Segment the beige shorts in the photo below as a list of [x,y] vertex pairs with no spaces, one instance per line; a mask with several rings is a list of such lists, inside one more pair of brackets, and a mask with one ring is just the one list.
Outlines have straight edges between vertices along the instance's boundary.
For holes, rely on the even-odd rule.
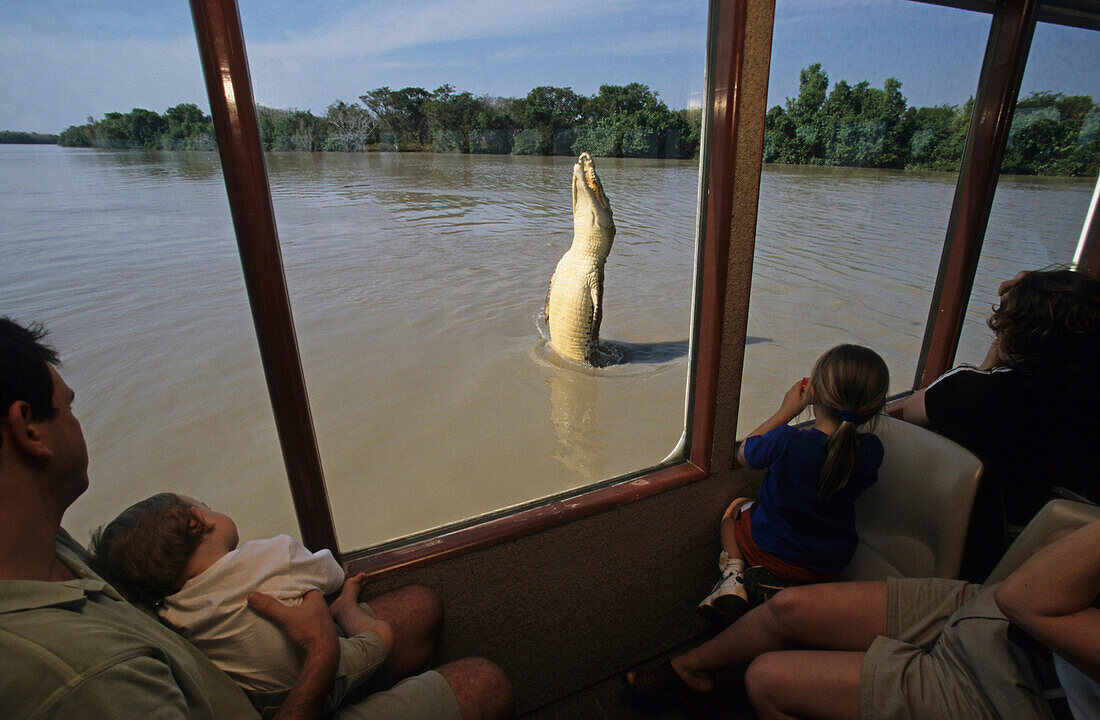
[[[460,708],[452,690],[444,678],[434,670],[407,678],[389,687],[390,680],[389,663],[384,663],[380,667],[376,664],[371,669],[373,676],[368,679],[355,678],[354,682],[360,685],[358,695],[364,699],[347,702],[332,715],[333,720],[403,720],[411,718],[427,720],[461,720]],[[367,603],[359,603],[371,616],[378,617]],[[381,660],[388,655],[383,644]],[[344,662],[342,647],[341,667]]]
[[404,679],[387,690],[373,693],[361,701],[344,706],[333,715],[334,720],[403,720],[412,718],[427,720],[462,720],[459,705],[449,685],[438,672],[429,671],[422,674]]
[[1027,661],[1007,638],[1008,622],[994,602],[993,589],[954,580],[888,578],[887,583],[887,613],[885,634],[876,638],[865,655],[860,677],[861,716],[870,720],[906,720],[914,718],[1033,718],[1050,720],[1052,716]]

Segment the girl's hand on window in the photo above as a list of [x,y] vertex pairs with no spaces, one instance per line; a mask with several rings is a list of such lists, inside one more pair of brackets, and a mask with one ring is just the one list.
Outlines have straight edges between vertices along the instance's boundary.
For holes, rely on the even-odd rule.
[[804,410],[811,401],[811,391],[809,385],[804,379],[795,382],[785,395],[780,408],[780,412],[793,418]]

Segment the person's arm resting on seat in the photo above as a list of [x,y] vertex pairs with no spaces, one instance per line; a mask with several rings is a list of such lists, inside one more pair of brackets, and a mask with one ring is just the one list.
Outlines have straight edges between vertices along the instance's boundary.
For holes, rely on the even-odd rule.
[[1008,619],[1094,680],[1100,681],[1100,610],[1093,606],[1100,594],[1100,520],[1086,525],[1039,550],[996,588],[995,600]]

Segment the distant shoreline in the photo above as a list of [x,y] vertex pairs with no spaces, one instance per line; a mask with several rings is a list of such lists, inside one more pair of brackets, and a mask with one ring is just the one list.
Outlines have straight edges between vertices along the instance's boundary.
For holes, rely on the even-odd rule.
[[[583,96],[568,87],[539,86],[521,98],[477,96],[445,84],[433,91],[418,87],[374,89],[360,96],[357,103],[333,102],[322,116],[295,109],[256,108],[260,142],[266,151],[349,152],[417,151],[497,155],[574,156],[585,150],[595,157],[685,159],[698,157],[702,136],[701,108],[671,110],[646,84],[632,83],[623,86],[601,85],[598,94]],[[911,107],[901,91],[901,82],[890,76],[880,89],[867,83],[832,82],[819,62],[802,69],[798,96],[768,109],[764,118],[763,157],[764,163],[958,172],[961,165],[974,108],[972,98],[961,106]],[[1093,177],[1100,169],[1100,106],[1089,96],[1039,90],[1017,101],[1000,172],[1019,175]],[[213,122],[194,103],[183,103],[159,113],[145,109],[109,113],[61,132],[57,143],[65,147],[138,148],[169,150],[215,150]]]
[[0,144],[46,144],[57,145],[59,140],[59,134],[40,133],[24,131],[0,130]]

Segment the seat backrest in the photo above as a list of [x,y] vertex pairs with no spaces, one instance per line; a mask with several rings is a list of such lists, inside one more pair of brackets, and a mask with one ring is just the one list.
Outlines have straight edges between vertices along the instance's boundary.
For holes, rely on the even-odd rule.
[[882,440],[885,451],[878,481],[856,501],[856,526],[860,541],[855,556],[841,577],[847,580],[879,580],[888,576],[956,578],[959,573],[973,501],[983,470],[981,461],[962,446],[927,429],[884,415],[868,428]]
[[1100,506],[1063,499],[1056,499],[1047,503],[1034,517],[1010,546],[988,577],[985,584],[992,584],[1003,580],[1033,553],[1046,542],[1047,538],[1055,531],[1071,525],[1083,525],[1100,518]]

